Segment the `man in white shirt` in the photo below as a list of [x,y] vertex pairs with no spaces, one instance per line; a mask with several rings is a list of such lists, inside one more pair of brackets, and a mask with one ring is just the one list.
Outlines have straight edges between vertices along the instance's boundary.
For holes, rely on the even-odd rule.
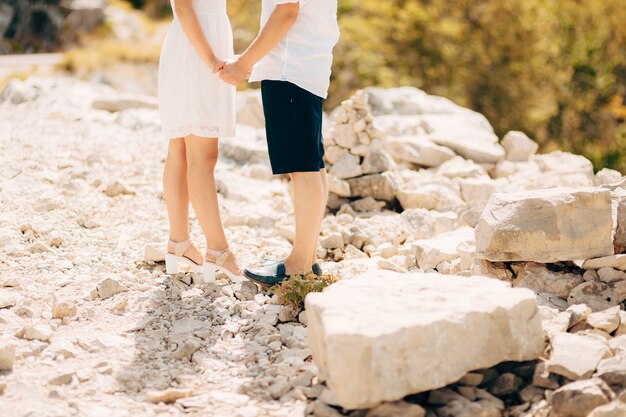
[[333,56],[332,51],[339,38],[339,30],[337,20],[337,0],[263,0],[260,33],[246,51],[235,61],[226,65],[219,75],[224,81],[237,85],[250,74],[250,81],[261,81],[269,155],[274,174],[289,174],[293,183],[296,232],[292,252],[286,260],[254,269],[247,269],[243,272],[248,278],[265,286],[273,286],[290,276],[309,272],[322,273],[316,262],[317,243],[328,197],[328,186],[324,162],[324,151],[322,135],[322,104],[327,95],[330,79]]

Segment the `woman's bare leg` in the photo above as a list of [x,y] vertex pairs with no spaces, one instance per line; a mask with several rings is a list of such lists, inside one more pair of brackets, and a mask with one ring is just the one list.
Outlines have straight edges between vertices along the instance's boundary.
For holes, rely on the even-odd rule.
[[[204,138],[191,135],[185,138],[187,166],[187,180],[190,199],[206,238],[207,248],[217,251],[221,251],[229,247],[222,224],[217,195],[217,189],[214,174],[218,158],[218,140],[214,138]],[[239,273],[239,268],[232,256],[225,262],[225,267],[234,272]],[[214,259],[207,259],[213,262]]]
[[[189,199],[187,183],[187,169],[185,143],[183,138],[171,139],[169,143],[168,153],[165,164],[163,178],[163,187],[168,213],[170,228],[170,240],[177,242],[182,242],[190,238],[189,223]],[[202,263],[203,259],[202,254],[194,247],[190,247],[184,254],[198,264]],[[168,251],[173,253],[174,249],[168,246]]]

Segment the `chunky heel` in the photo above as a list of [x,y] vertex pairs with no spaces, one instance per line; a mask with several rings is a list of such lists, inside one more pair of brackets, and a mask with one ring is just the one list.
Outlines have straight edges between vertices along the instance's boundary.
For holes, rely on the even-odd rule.
[[184,256],[185,252],[192,246],[191,241],[187,240],[182,242],[176,242],[170,241],[168,245],[174,249],[175,253],[167,252],[165,256],[166,269],[166,273],[170,275],[177,274],[179,265],[181,263],[190,267],[193,272],[198,273],[202,273],[203,268],[201,264],[197,264],[191,259]]
[[204,282],[207,283],[215,283],[216,281],[216,270],[215,265],[211,263],[205,262],[203,266],[203,274]]
[[168,274],[173,275],[177,273],[178,271],[178,257],[174,254],[167,253],[165,256],[166,272]]

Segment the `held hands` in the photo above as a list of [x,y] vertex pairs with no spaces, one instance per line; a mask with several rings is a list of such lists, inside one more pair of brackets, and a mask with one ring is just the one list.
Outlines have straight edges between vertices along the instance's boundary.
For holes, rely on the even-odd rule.
[[236,59],[231,61],[227,62],[220,72],[219,74],[221,79],[225,82],[235,86],[239,84],[245,80],[249,78],[251,72],[251,68],[247,68],[238,57]]
[[226,64],[226,61],[220,59],[216,57],[211,60],[208,63],[213,73],[217,73],[221,72]]

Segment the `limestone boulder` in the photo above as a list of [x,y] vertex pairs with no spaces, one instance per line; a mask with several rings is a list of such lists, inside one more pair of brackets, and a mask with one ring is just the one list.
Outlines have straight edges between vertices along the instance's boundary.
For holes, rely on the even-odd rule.
[[594,186],[594,177],[593,164],[586,158],[582,156],[560,151],[556,151],[551,153],[538,155],[534,156],[531,160],[538,166],[541,173],[539,188],[564,187],[589,187]]
[[491,261],[533,261],[545,263],[613,255],[613,234],[610,191],[588,188],[558,188],[506,194],[498,192],[492,196],[482,214],[476,228],[476,244],[479,255]]
[[464,227],[447,233],[445,233],[430,239],[419,240],[414,243],[415,255],[419,266],[422,270],[435,269],[441,262],[450,261],[460,257],[458,247],[462,244],[472,244],[474,239],[473,229],[469,227]]
[[396,401],[409,394],[440,388],[458,380],[472,370],[487,368],[504,361],[524,361],[539,358],[544,348],[543,334],[534,293],[524,289],[512,289],[505,283],[485,277],[459,277],[421,273],[403,274],[387,271],[373,271],[355,279],[341,281],[320,293],[308,295],[306,299],[309,345],[322,378],[331,389],[338,404],[347,409],[366,408],[384,401]]
[[594,180],[594,185],[598,186],[605,185],[613,183],[622,179],[622,174],[618,171],[606,168],[604,168],[596,173]]
[[552,341],[552,353],[545,369],[554,374],[561,375],[571,380],[577,380],[590,377],[595,371],[600,362],[610,349],[605,340],[595,336],[572,334],[563,332],[555,335]]
[[506,152],[505,159],[514,162],[524,162],[529,160],[537,152],[539,145],[527,136],[525,133],[517,131],[511,131],[506,134],[502,140],[501,143]]
[[516,278],[513,283],[513,287],[521,287],[528,288],[538,293],[548,293],[553,294],[561,298],[566,299],[574,288],[584,282],[582,276],[569,273],[557,272],[551,271],[544,266],[536,263],[529,262],[522,267],[519,271]]
[[437,167],[456,156],[454,152],[448,148],[437,145],[423,136],[405,136],[399,137],[391,138],[384,143],[385,148],[397,162],[406,162],[426,167]]
[[582,268],[587,269],[591,269],[598,270],[602,268],[611,268],[623,271],[626,271],[626,254],[619,254],[615,255],[597,258],[587,260],[583,263]]
[[612,192],[613,200],[615,208],[616,214],[616,228],[615,232],[614,241],[615,246],[622,248],[626,248],[626,190],[622,188],[618,188]]
[[607,384],[600,379],[594,378],[594,379],[572,382],[556,390],[550,401],[554,414],[559,417],[585,417],[597,407],[601,406],[610,402],[615,396]]
[[387,172],[380,174],[367,175],[356,178],[350,178],[348,182],[352,196],[357,197],[371,197],[377,200],[390,201],[394,201],[396,190],[398,187],[398,181],[391,172]]

